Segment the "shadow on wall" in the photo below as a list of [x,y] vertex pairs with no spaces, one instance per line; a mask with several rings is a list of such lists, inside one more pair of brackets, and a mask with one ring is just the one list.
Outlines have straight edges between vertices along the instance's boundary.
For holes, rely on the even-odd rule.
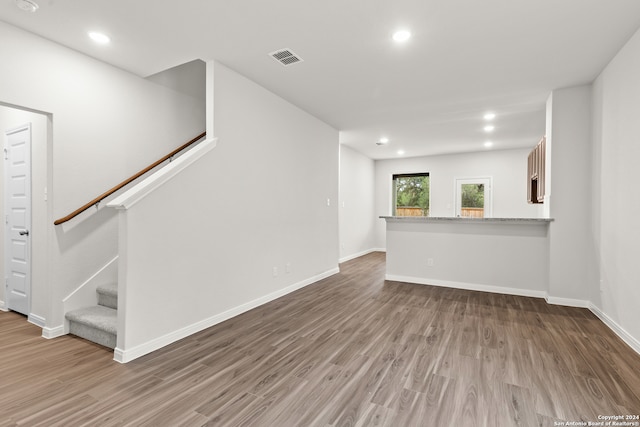
[[114,239],[101,240],[98,244],[102,246],[110,246],[114,244],[114,256],[117,251],[117,211],[106,207],[106,203],[100,203],[99,209],[91,208],[75,218],[65,223],[55,226],[55,230],[57,246],[62,254],[76,250],[86,244],[88,240],[92,240],[92,234],[99,232],[110,233]]

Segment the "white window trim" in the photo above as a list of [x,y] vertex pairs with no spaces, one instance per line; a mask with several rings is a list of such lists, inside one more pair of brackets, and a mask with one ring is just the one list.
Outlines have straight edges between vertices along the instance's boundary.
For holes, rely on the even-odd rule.
[[461,212],[461,184],[485,184],[485,193],[484,218],[493,218],[493,180],[492,176],[477,176],[475,177],[458,177],[454,178],[454,199],[455,203],[454,210],[454,216],[459,217]]

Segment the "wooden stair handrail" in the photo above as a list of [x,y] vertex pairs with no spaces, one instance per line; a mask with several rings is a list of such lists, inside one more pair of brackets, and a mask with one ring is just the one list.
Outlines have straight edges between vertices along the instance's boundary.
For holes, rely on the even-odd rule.
[[206,136],[206,132],[204,132],[189,141],[140,171],[104,193],[89,202],[66,216],[54,221],[54,225],[59,225],[72,219],[81,213],[93,206],[122,188],[159,165],[177,154],[200,140]]

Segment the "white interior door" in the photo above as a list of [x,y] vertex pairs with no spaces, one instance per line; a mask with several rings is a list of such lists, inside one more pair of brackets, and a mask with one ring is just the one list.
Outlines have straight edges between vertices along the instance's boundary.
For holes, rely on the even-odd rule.
[[[475,178],[457,178],[455,182],[456,217],[484,218],[488,218],[492,217],[492,179],[489,177],[479,177]],[[464,200],[465,193],[469,196],[469,192],[475,195],[482,195],[482,197],[471,197],[476,203],[470,203]],[[465,192],[465,187],[468,190],[473,190]],[[479,199],[483,203],[477,203]]]
[[18,128],[6,131],[6,139],[4,152],[5,162],[4,184],[5,218],[5,275],[7,308],[23,314],[28,315],[30,307],[30,278],[31,274],[30,255],[31,199],[31,125],[27,124]]

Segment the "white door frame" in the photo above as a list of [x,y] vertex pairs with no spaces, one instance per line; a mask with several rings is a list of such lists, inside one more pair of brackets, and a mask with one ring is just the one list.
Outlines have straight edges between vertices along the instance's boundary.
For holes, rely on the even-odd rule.
[[454,178],[454,184],[455,216],[460,218],[461,212],[461,186],[464,184],[484,184],[484,217],[489,218],[493,216],[492,211],[493,204],[492,193],[492,176],[481,176],[479,177],[474,177]]
[[[4,147],[4,180],[3,184],[4,188],[4,211],[5,225],[4,244],[5,252],[4,256],[5,276],[5,309],[14,310],[29,316],[31,305],[31,278],[32,274],[31,255],[31,238],[29,234],[32,226],[31,221],[32,210],[31,187],[32,172],[31,155],[32,133],[31,122],[27,124],[9,129],[5,130]],[[26,147],[24,162],[26,163],[26,171],[25,186],[24,190],[26,202],[24,220],[25,224],[19,230],[12,226],[10,230],[10,192],[9,190],[11,182],[9,175],[10,170],[8,166],[10,153],[8,142],[10,135],[28,130],[28,147]],[[25,281],[25,290],[26,298],[25,307],[11,306],[12,297],[9,293],[9,275],[12,270],[11,263],[13,250],[12,243],[17,240],[24,241]]]

